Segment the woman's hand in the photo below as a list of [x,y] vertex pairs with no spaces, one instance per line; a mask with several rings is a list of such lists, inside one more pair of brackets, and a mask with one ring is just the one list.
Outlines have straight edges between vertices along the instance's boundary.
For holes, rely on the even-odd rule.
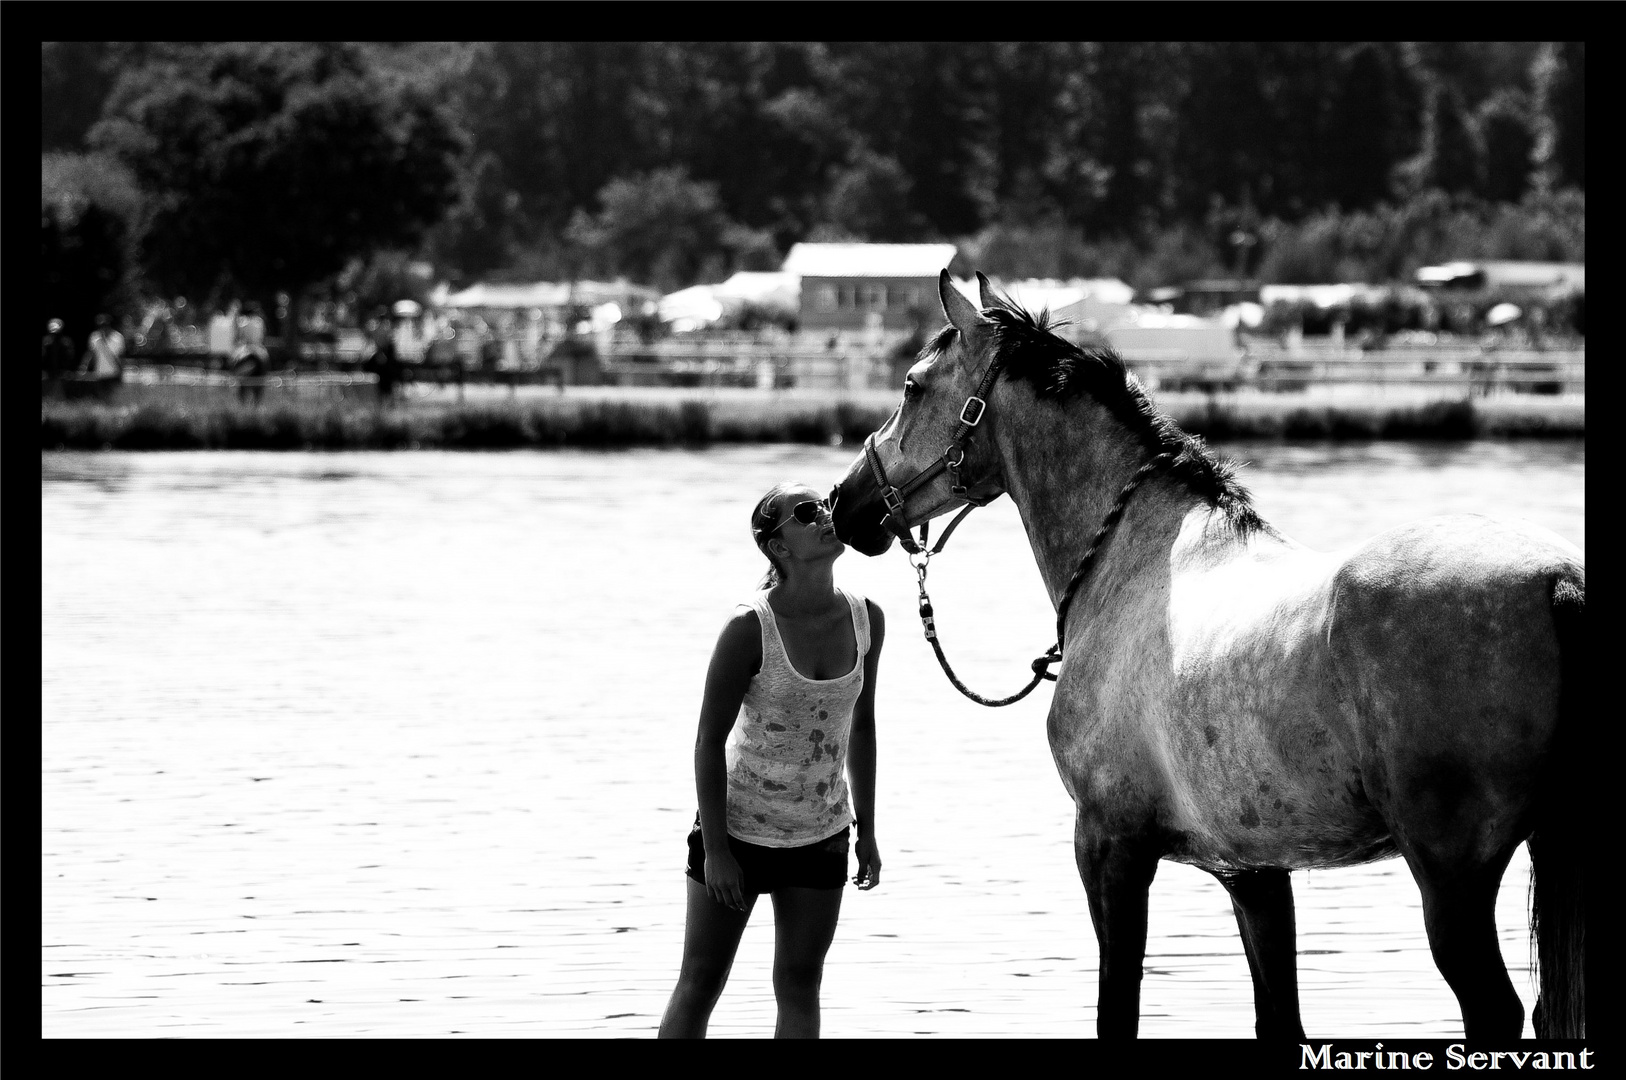
[[854,884],[861,890],[869,890],[878,885],[880,879],[881,861],[876,843],[871,837],[860,836],[855,845],[854,851],[857,859],[858,869],[853,879]]
[[707,893],[716,902],[740,912],[747,911],[743,886],[743,872],[731,852],[726,849],[716,852],[706,851],[704,866]]

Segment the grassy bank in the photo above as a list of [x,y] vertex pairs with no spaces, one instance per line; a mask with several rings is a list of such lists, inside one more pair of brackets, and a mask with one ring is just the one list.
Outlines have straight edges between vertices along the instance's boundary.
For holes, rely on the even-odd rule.
[[[898,401],[894,393],[862,393],[831,401],[827,395],[673,391],[615,394],[600,392],[416,401],[384,409],[365,401],[287,397],[248,407],[224,395],[173,395],[142,387],[123,387],[114,403],[42,402],[43,449],[180,450],[184,449],[335,450],[670,446],[752,442],[857,443],[884,422]],[[1393,399],[1374,393],[1321,398],[1290,394],[1159,396],[1159,404],[1187,430],[1217,442],[1246,438],[1315,439],[1458,439],[1492,437],[1583,437],[1584,402],[1524,395],[1472,400]]]

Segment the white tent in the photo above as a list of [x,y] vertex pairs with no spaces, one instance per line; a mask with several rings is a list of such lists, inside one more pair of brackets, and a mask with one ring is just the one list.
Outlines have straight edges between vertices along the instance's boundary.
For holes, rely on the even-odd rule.
[[662,322],[671,324],[674,331],[681,332],[696,329],[718,321],[725,313],[724,305],[715,294],[716,286],[696,285],[665,296],[658,303],[658,314]]
[[790,316],[797,315],[800,299],[800,275],[783,272],[758,272],[740,271],[713,288],[715,296],[724,303],[736,301]]
[[658,307],[660,318],[679,332],[696,329],[710,324],[750,306],[787,316],[796,316],[799,307],[800,281],[797,275],[780,272],[747,272],[741,271],[721,283],[692,286],[661,298]]
[[1030,279],[996,282],[994,287],[1034,315],[1046,308],[1054,314],[1090,298],[1100,304],[1129,304],[1135,293],[1130,286],[1118,279],[1088,279],[1077,278],[1068,280],[1048,279]]
[[595,307],[614,302],[623,308],[635,308],[645,302],[655,302],[659,297],[658,290],[619,280],[614,282],[581,281],[508,284],[479,283],[436,299],[436,306],[451,309],[494,309],[561,308],[573,303],[587,307]]
[[570,301],[570,288],[569,284],[541,282],[526,284],[493,284],[479,283],[448,295],[437,305],[444,308],[465,309],[489,308],[494,309],[516,309],[561,307]]

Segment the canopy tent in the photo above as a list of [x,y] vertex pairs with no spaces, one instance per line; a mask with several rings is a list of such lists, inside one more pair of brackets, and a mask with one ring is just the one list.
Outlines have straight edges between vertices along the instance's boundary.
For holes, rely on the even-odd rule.
[[798,275],[784,272],[756,272],[740,271],[713,288],[716,296],[726,304],[732,300],[788,316],[796,316],[800,300],[800,279]]
[[659,290],[622,281],[612,282],[580,281],[569,283],[540,282],[525,284],[496,284],[478,283],[462,290],[437,297],[435,306],[445,309],[473,309],[514,310],[534,308],[562,308],[573,304],[591,308],[614,302],[623,308],[636,310],[644,304],[657,302],[660,298]]
[[721,283],[692,286],[660,298],[658,309],[661,320],[680,332],[700,328],[750,307],[786,317],[794,317],[799,309],[800,282],[797,275],[780,272],[747,272],[741,271]]
[[1093,299],[1099,304],[1128,304],[1134,298],[1134,290],[1119,279],[1077,279],[1069,280],[1047,279],[1031,279],[994,282],[996,291],[1006,295],[1029,312],[1036,315],[1042,310],[1057,313],[1086,299]]
[[681,332],[699,328],[718,321],[725,313],[725,307],[715,294],[715,286],[696,285],[665,296],[658,303],[658,314],[662,322],[672,324],[674,330]]

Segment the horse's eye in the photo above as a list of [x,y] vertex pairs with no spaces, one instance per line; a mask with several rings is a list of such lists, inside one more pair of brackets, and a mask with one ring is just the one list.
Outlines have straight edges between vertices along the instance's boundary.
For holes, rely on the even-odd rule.
[[918,393],[919,389],[917,384],[912,380],[906,380],[904,387],[904,400],[908,401],[914,398]]

